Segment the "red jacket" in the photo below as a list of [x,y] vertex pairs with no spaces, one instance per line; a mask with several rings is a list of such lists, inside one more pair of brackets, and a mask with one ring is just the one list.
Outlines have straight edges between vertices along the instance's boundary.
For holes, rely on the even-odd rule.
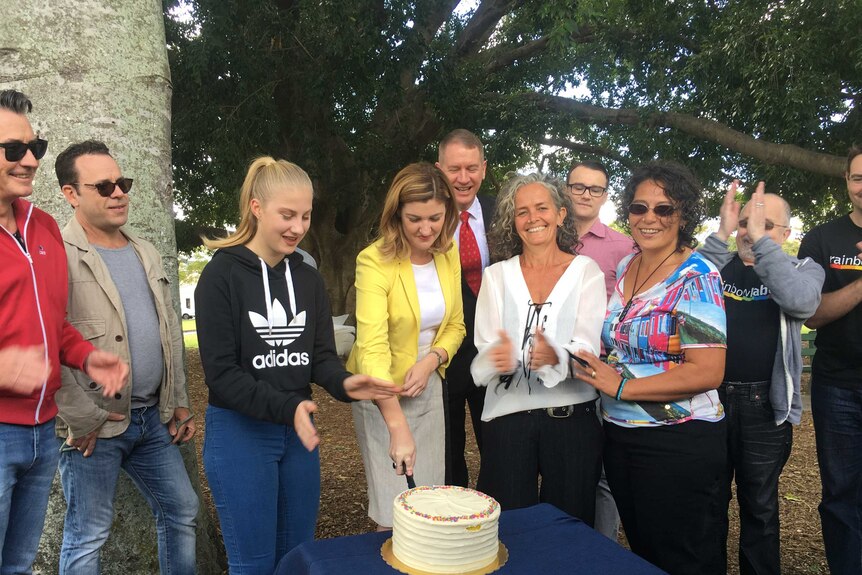
[[67,261],[63,241],[57,224],[53,218],[27,201],[19,198],[13,202],[17,226],[27,248],[26,252],[11,233],[0,226],[0,328],[0,347],[44,345],[52,373],[40,389],[28,397],[0,389],[0,423],[34,425],[50,421],[58,412],[53,396],[61,384],[60,364],[82,370],[85,359],[94,348],[65,319],[68,290]]

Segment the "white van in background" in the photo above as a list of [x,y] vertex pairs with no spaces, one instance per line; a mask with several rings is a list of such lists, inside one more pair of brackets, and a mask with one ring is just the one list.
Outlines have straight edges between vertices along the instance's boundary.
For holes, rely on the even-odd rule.
[[192,319],[195,317],[194,298],[194,292],[197,285],[184,284],[180,284],[179,290],[180,292],[181,319]]

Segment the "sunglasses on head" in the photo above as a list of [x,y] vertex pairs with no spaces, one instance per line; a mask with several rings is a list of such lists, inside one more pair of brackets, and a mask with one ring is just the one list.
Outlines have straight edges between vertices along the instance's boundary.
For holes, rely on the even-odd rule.
[[17,162],[24,158],[28,149],[31,151],[36,160],[40,160],[46,153],[48,144],[47,140],[38,138],[28,143],[20,142],[14,142],[0,143],[0,148],[4,148],[6,161],[11,162]]
[[628,212],[633,215],[645,215],[648,211],[652,210],[655,215],[659,217],[667,217],[673,215],[677,209],[675,206],[668,204],[661,204],[657,205],[652,208],[642,203],[631,203],[628,207]]
[[121,177],[114,182],[108,181],[99,182],[95,184],[79,183],[71,184],[77,186],[82,185],[96,189],[100,196],[107,198],[113,194],[116,187],[119,187],[124,194],[128,194],[133,184],[133,179]]
[[[783,225],[779,224],[775,224],[775,223],[769,220],[765,220],[764,224],[764,228],[766,231],[770,231],[777,227],[790,227]],[[746,218],[738,220],[738,227],[743,229],[747,229],[748,219]]]

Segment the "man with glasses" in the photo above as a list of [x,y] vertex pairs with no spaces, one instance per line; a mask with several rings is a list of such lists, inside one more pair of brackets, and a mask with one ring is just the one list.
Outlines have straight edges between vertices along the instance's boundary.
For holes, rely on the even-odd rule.
[[125,471],[150,505],[156,520],[161,573],[188,574],[195,573],[195,529],[198,500],[187,474],[178,446],[192,439],[196,428],[190,412],[182,361],[182,332],[174,309],[170,286],[156,247],[122,227],[127,223],[133,180],[125,177],[103,142],[87,141],[71,145],[57,156],[55,167],[59,185],[75,213],[63,230],[70,279],[69,320],[93,342],[122,356],[132,367],[128,384],[108,399],[94,393],[90,379],[80,371],[63,370],[63,387],[57,394],[61,422],[56,427],[61,438],[60,475],[67,506],[59,568],[60,574],[91,575],[100,573],[100,549],[108,537],[114,514],[113,501],[120,469]]
[[862,280],[862,145],[849,149],[845,175],[847,189],[852,208],[850,213],[814,228],[803,239],[799,252],[817,261],[826,271],[821,304],[806,325],[817,330],[816,349],[812,369],[811,403],[822,486],[822,500],[819,507],[827,560],[832,573],[862,573],[862,417]]
[[56,471],[58,452],[54,437],[56,406],[55,395],[61,384],[60,363],[85,371],[98,388],[95,393],[113,394],[122,387],[129,368],[116,355],[95,349],[65,319],[68,287],[66,261],[59,229],[53,218],[24,199],[32,194],[36,169],[47,148],[47,142],[35,136],[26,114],[32,110],[32,104],[24,94],[13,90],[0,91],[0,253],[0,413],[0,573],[30,573],[42,532],[51,484]]
[[[730,505],[731,483],[735,478],[740,521],[739,562],[740,574],[780,574],[780,536],[778,493],[779,477],[790,454],[792,442],[792,425],[799,425],[802,408],[800,384],[802,364],[800,331],[803,322],[817,310],[824,277],[824,270],[810,258],[798,259],[783,252],[781,246],[790,234],[790,207],[779,195],[764,193],[764,182],[759,183],[751,199],[742,210],[736,201],[737,181],[729,187],[721,208],[719,230],[708,237],[699,252],[719,268],[722,276],[727,322],[727,356],[723,381],[718,391],[726,413],[728,440],[728,471],[722,488],[724,505]],[[728,238],[736,230],[737,252],[728,251]],[[724,512],[724,536],[726,541],[728,519]]]
[[[569,172],[567,180],[567,189],[572,202],[576,230],[581,246],[579,253],[587,256],[596,261],[604,275],[607,295],[609,300],[616,283],[616,269],[619,262],[633,251],[634,243],[631,238],[610,228],[601,222],[599,218],[600,209],[608,199],[607,189],[609,181],[607,169],[602,163],[595,161],[582,161],[573,165]],[[595,529],[616,542],[620,522],[618,513],[603,470],[597,489]]]

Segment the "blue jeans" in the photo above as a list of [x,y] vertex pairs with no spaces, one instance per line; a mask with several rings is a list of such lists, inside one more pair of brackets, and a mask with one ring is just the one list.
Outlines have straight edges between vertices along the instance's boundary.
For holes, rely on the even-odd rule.
[[832,574],[862,573],[862,389],[844,389],[825,384],[822,378],[814,375],[811,394],[817,453],[822,485],[822,500],[819,507],[827,560]]
[[0,423],[0,575],[30,574],[42,532],[51,484],[57,468],[58,453],[55,438],[53,418],[49,422],[34,426],[15,425]]
[[[728,428],[728,462],[723,501],[726,510],[731,499],[731,482],[735,479],[737,487],[737,499],[740,511],[739,565],[741,575],[777,575],[781,572],[779,507],[778,496],[779,477],[790,455],[793,431],[789,421],[776,426],[772,406],[768,398],[770,383],[740,384],[729,382],[719,387],[719,396],[725,408]],[[725,513],[724,541],[726,541],[728,524]]]
[[156,519],[160,572],[164,574],[195,574],[195,531],[198,500],[190,482],[178,447],[172,444],[166,425],[160,422],[158,406],[131,410],[130,425],[121,435],[112,438],[98,439],[91,455],[85,459],[77,450],[63,451],[59,465],[62,485],[67,505],[59,572],[77,575],[96,574],[100,573],[100,550],[108,537],[114,516],[114,496],[121,467],[127,473],[149,504]]
[[313,540],[320,498],[320,473],[319,450],[307,451],[291,426],[267,422],[246,416],[232,410],[209,405],[206,414],[206,431],[203,457],[208,481],[219,518],[231,575],[271,575],[281,557],[300,543]]

